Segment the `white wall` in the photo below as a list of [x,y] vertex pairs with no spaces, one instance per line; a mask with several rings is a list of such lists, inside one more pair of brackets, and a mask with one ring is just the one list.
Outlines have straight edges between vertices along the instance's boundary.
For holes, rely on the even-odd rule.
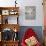
[[0,0],[0,6],[2,7],[6,6],[4,7],[14,6],[15,3],[13,2],[16,0]]
[[[18,5],[20,8],[19,12],[20,10],[19,14],[20,12],[19,16],[20,14],[19,20],[19,24],[22,26],[43,26],[43,11],[42,0],[17,0],[18,4]],[[25,6],[36,6],[36,19],[35,20],[31,20],[27,21],[25,19]],[[3,6],[1,7],[6,6],[14,6],[15,5],[14,1],[16,0],[8,0],[10,1],[6,0],[0,0],[0,6]]]
[[[20,21],[20,25],[24,26],[22,25],[27,26],[43,26],[43,11],[42,0],[23,0],[25,1],[21,0],[20,3],[21,1],[20,5],[21,9],[20,7],[20,14],[21,12],[20,16],[21,20]],[[25,9],[24,10],[25,6],[36,6],[36,19],[35,20],[31,20],[27,21],[25,19],[25,13],[24,15]],[[23,2],[22,3],[22,1],[23,1]]]

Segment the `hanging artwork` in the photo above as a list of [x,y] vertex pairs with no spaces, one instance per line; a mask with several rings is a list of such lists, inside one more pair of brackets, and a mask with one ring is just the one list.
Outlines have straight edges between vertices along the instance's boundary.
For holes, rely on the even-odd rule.
[[9,10],[2,10],[2,15],[9,15]]
[[36,17],[36,7],[34,6],[25,6],[25,16],[26,20],[34,20]]

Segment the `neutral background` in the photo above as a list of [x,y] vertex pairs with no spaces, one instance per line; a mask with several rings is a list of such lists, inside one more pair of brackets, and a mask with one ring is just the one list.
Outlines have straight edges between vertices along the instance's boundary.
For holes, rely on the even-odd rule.
[[[43,26],[43,8],[42,4],[43,0],[17,0],[18,5],[16,6],[19,6],[20,10],[19,11],[20,18],[19,16],[19,24],[22,26]],[[25,20],[25,6],[35,6],[36,8],[36,19],[34,20]],[[0,6],[2,7],[6,6],[4,7],[10,7],[11,5],[11,7],[15,6],[15,2],[14,1],[16,0],[0,0]],[[9,20],[11,18],[10,16]]]

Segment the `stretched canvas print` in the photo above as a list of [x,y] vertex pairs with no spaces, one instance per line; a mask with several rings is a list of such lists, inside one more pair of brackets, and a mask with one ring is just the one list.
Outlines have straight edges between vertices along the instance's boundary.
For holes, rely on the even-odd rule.
[[36,7],[34,6],[25,6],[25,16],[26,20],[32,20],[33,18],[33,21],[36,17]]

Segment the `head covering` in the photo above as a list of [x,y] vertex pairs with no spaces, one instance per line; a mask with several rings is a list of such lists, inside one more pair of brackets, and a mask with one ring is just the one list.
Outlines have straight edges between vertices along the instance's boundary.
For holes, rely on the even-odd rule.
[[[21,45],[24,46],[26,46],[25,40],[33,36],[36,37],[37,37],[37,36],[33,29],[32,28],[28,28],[25,33],[23,38],[22,39]],[[41,46],[41,45],[38,41],[38,45],[37,43],[36,46]]]
[[27,39],[33,36],[37,37],[36,36],[36,34],[32,28],[28,28],[25,33],[23,39],[24,44],[25,43],[25,39]]
[[36,38],[36,34],[32,28],[28,28],[26,32],[25,31],[24,39],[28,39],[30,37],[35,36]]

